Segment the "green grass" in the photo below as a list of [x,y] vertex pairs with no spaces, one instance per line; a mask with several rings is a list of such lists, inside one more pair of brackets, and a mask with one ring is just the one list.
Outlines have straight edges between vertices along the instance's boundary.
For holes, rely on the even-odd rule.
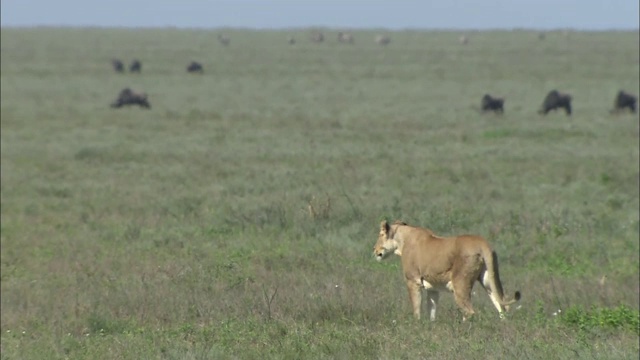
[[[637,115],[608,115],[619,88],[639,94],[638,32],[552,32],[541,42],[535,32],[474,32],[467,47],[458,43],[459,32],[391,32],[392,43],[384,49],[373,42],[376,31],[355,31],[355,46],[336,43],[333,30],[325,44],[310,44],[307,30],[294,31],[299,43],[287,45],[288,32],[227,31],[233,41],[228,48],[218,45],[215,31],[83,29],[1,29],[1,359],[207,359],[211,358],[272,359],[514,359],[585,358],[636,359],[638,355],[639,251],[639,123]],[[437,322],[413,321],[398,258],[376,263],[370,253],[382,218],[399,219],[430,228],[442,235],[473,233],[485,236],[499,253],[505,291],[522,290],[521,306],[501,322],[487,297],[478,286],[473,301],[478,316],[464,324],[451,296],[443,293]],[[545,94],[553,88],[573,94],[574,115],[570,118],[559,112],[542,117],[536,113]],[[108,104],[124,86],[147,92],[153,109],[110,109]],[[504,116],[480,115],[477,110],[483,93],[506,97]],[[115,74],[109,66],[111,57],[143,60],[142,75]],[[184,68],[192,59],[204,63],[205,75],[187,75]]]

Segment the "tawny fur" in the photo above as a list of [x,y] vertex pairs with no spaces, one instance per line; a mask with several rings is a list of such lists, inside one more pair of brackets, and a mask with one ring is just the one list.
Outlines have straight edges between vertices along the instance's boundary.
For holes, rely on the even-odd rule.
[[465,235],[453,237],[441,237],[436,235],[429,229],[411,226],[399,220],[390,225],[387,221],[382,221],[378,240],[374,247],[374,254],[379,261],[393,253],[401,256],[401,261],[414,316],[419,319],[421,314],[421,289],[427,289],[427,307],[431,320],[435,320],[435,313],[440,290],[452,291],[457,304],[464,314],[464,319],[473,315],[474,311],[471,302],[471,291],[477,280],[486,291],[502,318],[510,305],[520,299],[520,293],[516,292],[513,300],[505,300],[503,289],[499,276],[497,256],[483,237],[472,235]]

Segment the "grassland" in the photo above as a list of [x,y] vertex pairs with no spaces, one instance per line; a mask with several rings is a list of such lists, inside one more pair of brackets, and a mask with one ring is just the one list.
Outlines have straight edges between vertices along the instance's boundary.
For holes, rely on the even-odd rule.
[[[469,45],[461,45],[455,32],[393,32],[389,47],[374,45],[375,31],[354,31],[355,45],[337,44],[333,30],[324,44],[310,44],[307,31],[229,31],[231,46],[218,45],[215,31],[83,29],[1,29],[1,358],[6,359],[552,359],[578,358],[637,359],[639,351],[639,123],[637,115],[609,115],[617,90],[640,91],[638,32],[551,32],[542,41],[530,31],[471,33]],[[502,321],[478,286],[473,301],[478,316],[464,324],[451,296],[443,294],[437,322],[413,321],[397,257],[378,264],[371,253],[381,218],[406,220],[443,234],[474,233],[486,236],[500,255],[502,278],[507,291],[523,290],[521,306]],[[536,114],[546,92],[554,88],[574,95],[574,116]],[[109,109],[109,104],[124,86],[147,92],[153,109]],[[505,116],[481,115],[477,110],[484,92],[507,97]],[[109,59],[143,60],[140,75],[113,73]],[[185,74],[185,66],[194,59],[206,67],[203,76]],[[293,47],[285,42],[290,32],[299,40]]]

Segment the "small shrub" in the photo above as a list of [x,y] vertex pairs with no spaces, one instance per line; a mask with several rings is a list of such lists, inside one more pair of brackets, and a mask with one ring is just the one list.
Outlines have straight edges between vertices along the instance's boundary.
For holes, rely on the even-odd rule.
[[89,333],[105,335],[110,334],[120,334],[135,327],[128,321],[126,320],[99,315],[94,313],[89,316],[87,321],[88,329]]
[[640,312],[629,308],[623,305],[613,308],[607,308],[593,307],[589,311],[580,306],[574,305],[567,310],[560,320],[564,324],[577,327],[581,330],[590,330],[596,328],[612,328],[616,329],[620,328],[632,331],[640,335]]

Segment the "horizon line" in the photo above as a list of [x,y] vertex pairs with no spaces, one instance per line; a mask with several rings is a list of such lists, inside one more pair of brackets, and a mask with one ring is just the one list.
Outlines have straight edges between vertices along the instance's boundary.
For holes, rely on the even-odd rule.
[[424,32],[432,31],[437,32],[454,32],[465,31],[469,32],[522,31],[543,31],[547,32],[560,31],[589,32],[640,32],[640,28],[627,28],[623,27],[601,28],[595,29],[572,27],[522,27],[466,28],[410,27],[393,27],[391,28],[382,26],[360,27],[345,27],[321,25],[270,27],[230,26],[178,26],[174,25],[156,26],[139,26],[117,25],[112,26],[96,25],[8,25],[1,24],[0,29],[103,29],[140,30],[166,29],[181,30],[212,30],[243,31],[290,31],[295,30],[300,31],[307,30],[341,30],[364,31],[371,31],[375,30],[393,32],[411,31]]

